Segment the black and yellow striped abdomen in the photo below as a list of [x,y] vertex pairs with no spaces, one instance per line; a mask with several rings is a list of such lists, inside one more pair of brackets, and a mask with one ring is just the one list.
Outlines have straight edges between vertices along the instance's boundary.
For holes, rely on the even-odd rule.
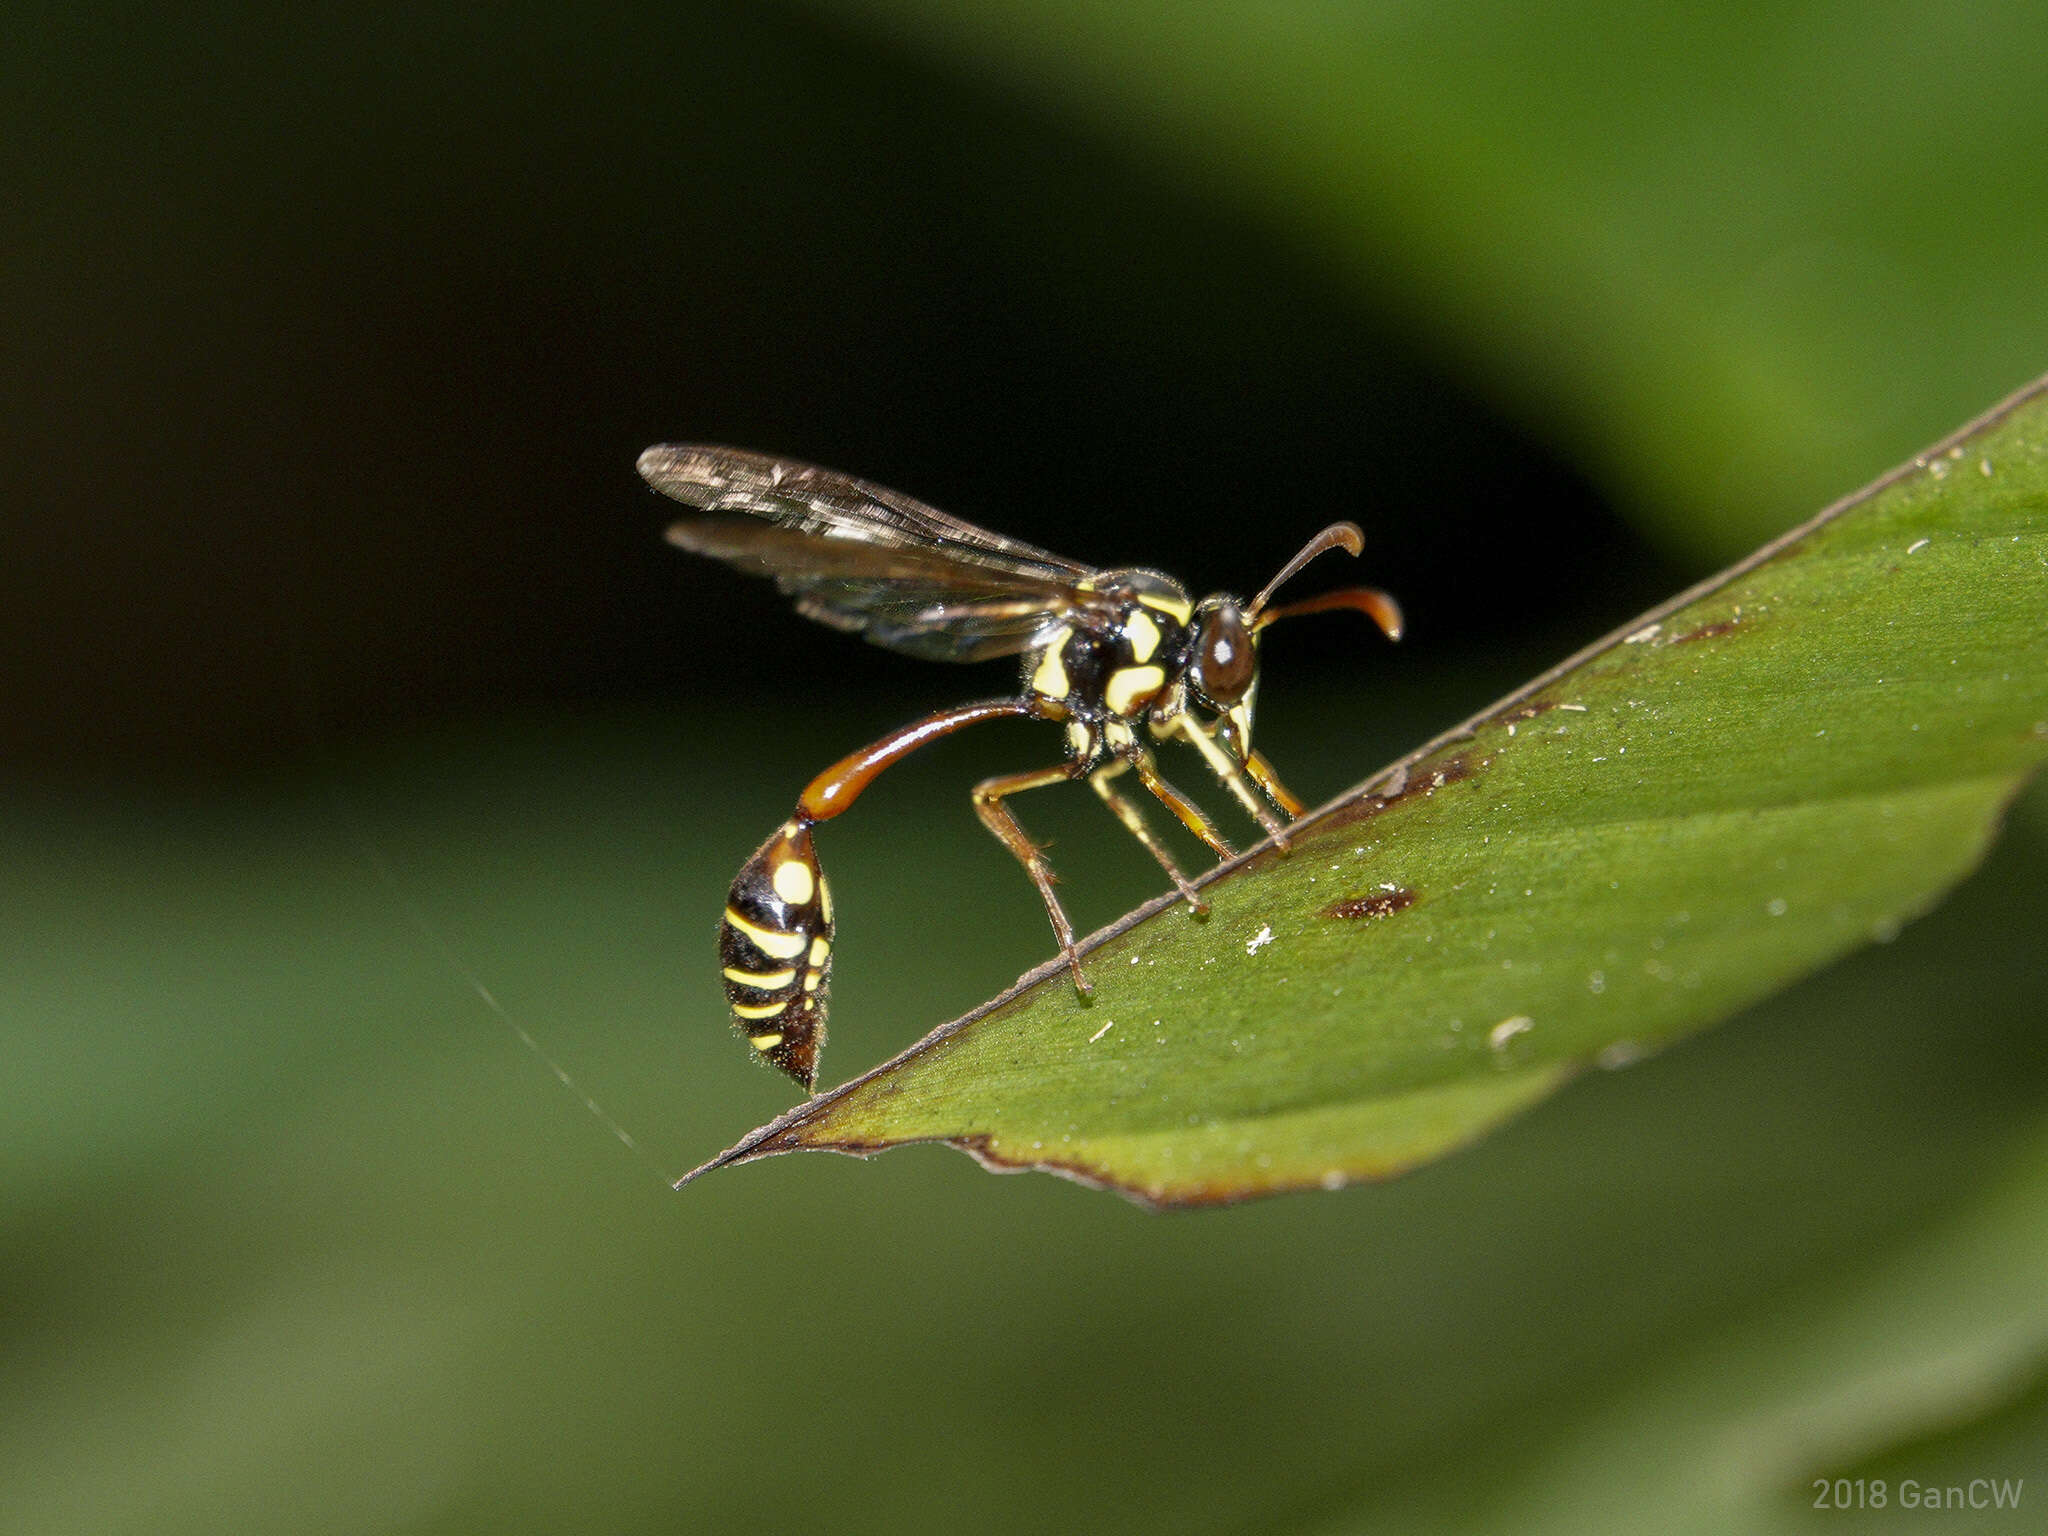
[[730,891],[719,934],[720,961],[727,999],[735,1025],[760,1055],[811,1090],[824,1041],[833,926],[830,898],[807,823],[794,819],[778,829],[740,870]]

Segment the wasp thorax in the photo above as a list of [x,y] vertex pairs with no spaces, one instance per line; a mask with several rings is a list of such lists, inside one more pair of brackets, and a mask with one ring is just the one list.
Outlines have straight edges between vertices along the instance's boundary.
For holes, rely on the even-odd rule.
[[1247,696],[1256,678],[1257,664],[1252,631],[1239,604],[1234,599],[1218,596],[1205,599],[1196,610],[1189,681],[1199,702],[1219,712],[1228,711]]

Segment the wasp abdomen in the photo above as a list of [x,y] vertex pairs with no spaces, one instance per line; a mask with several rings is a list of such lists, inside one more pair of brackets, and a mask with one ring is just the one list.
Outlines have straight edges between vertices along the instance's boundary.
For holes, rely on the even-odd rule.
[[759,1054],[811,1090],[824,1040],[833,925],[830,897],[814,848],[809,823],[792,819],[771,836],[740,870],[732,885],[719,933],[720,964],[733,1021]]

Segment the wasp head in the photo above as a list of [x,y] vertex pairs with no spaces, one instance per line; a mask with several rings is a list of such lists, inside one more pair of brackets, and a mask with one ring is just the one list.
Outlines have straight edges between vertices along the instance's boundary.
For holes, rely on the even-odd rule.
[[1256,632],[1253,620],[1233,597],[1218,595],[1204,599],[1195,610],[1192,623],[1191,652],[1188,680],[1194,702],[1220,717],[1216,736],[1239,761],[1249,760],[1252,710],[1258,675]]

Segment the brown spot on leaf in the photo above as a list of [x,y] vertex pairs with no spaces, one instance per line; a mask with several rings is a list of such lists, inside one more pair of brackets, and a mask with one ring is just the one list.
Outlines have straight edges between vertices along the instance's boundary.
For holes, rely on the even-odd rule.
[[1408,799],[1433,793],[1436,789],[1471,777],[1476,770],[1474,765],[1462,752],[1432,766],[1404,769],[1382,789],[1367,793],[1337,807],[1319,822],[1319,828],[1332,828],[1368,819]]
[[1415,903],[1418,895],[1412,890],[1400,886],[1338,901],[1324,908],[1322,916],[1341,919],[1375,919],[1403,911]]
[[1716,638],[1735,631],[1739,626],[1739,621],[1732,617],[1727,619],[1704,625],[1696,629],[1672,636],[1671,644],[1685,644],[1700,640]]

